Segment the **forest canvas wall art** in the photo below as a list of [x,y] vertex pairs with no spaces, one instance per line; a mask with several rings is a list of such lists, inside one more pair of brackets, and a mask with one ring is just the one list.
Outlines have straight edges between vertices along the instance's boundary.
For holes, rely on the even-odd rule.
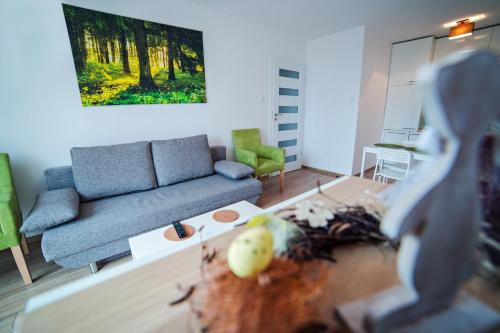
[[63,9],[70,41],[83,106],[144,104],[189,103],[206,103],[205,73],[202,32],[173,26],[115,15],[63,4]]

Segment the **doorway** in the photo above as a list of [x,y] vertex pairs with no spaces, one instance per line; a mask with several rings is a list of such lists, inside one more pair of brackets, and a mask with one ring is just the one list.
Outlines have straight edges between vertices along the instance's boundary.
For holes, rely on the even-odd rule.
[[282,57],[273,56],[271,59],[271,85],[272,89],[271,96],[270,129],[272,145],[286,149],[285,172],[296,170],[302,168],[302,159],[304,112],[304,101],[305,93],[304,89],[305,71],[305,65]]

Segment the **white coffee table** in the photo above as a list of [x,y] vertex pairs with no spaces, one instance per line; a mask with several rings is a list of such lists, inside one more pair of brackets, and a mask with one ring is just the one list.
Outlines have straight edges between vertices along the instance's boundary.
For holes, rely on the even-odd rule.
[[[129,238],[129,243],[133,259],[137,259],[161,252],[165,254],[171,254],[200,243],[200,236],[197,231],[203,224],[202,236],[204,240],[212,238],[233,229],[235,225],[246,221],[255,215],[262,214],[264,210],[246,201],[241,201],[234,204],[181,221],[184,224],[188,224],[194,228],[196,232],[193,236],[185,240],[179,241],[171,241],[164,238],[164,233],[166,229],[171,227],[171,225],[163,227]],[[225,223],[216,222],[212,217],[213,213],[225,209],[236,210],[240,216],[235,222]]]

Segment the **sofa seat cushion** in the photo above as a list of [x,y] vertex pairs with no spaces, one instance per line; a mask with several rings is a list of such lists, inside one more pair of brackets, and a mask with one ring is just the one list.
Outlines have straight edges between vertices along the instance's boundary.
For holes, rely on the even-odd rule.
[[42,232],[47,229],[70,221],[76,218],[79,213],[79,207],[80,201],[78,193],[72,188],[67,188],[56,190],[43,192],[38,195],[34,205],[28,216],[22,224],[20,231],[24,233],[31,233]]
[[44,256],[47,261],[73,254],[117,240],[131,237],[169,224],[173,222],[195,216],[233,203],[260,195],[261,191],[261,183],[254,179],[232,180],[220,175],[214,175],[148,191],[130,194],[88,202],[80,204],[80,216],[72,222],[48,230],[43,234],[42,245]]
[[159,186],[164,186],[213,174],[214,172],[213,163],[210,149],[206,135],[199,135],[190,137],[175,139],[156,141],[151,142],[154,165]]
[[148,141],[139,142],[106,146],[86,147],[75,147],[71,149],[72,168],[73,176],[78,192],[81,195],[82,201],[87,201],[117,195],[133,192],[151,189],[157,186],[151,152],[151,146]]

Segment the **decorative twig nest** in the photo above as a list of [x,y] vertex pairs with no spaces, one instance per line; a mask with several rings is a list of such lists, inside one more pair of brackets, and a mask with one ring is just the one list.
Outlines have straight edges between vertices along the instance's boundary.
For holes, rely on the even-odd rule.
[[191,316],[194,331],[207,332],[293,332],[300,331],[307,323],[316,322],[325,322],[324,314],[321,310],[322,299],[325,295],[325,285],[329,278],[329,272],[325,266],[326,262],[319,262],[299,263],[289,259],[275,258],[267,269],[257,277],[241,279],[234,275],[229,269],[225,261],[216,261],[206,266],[206,279],[198,285],[189,300],[192,309]]

